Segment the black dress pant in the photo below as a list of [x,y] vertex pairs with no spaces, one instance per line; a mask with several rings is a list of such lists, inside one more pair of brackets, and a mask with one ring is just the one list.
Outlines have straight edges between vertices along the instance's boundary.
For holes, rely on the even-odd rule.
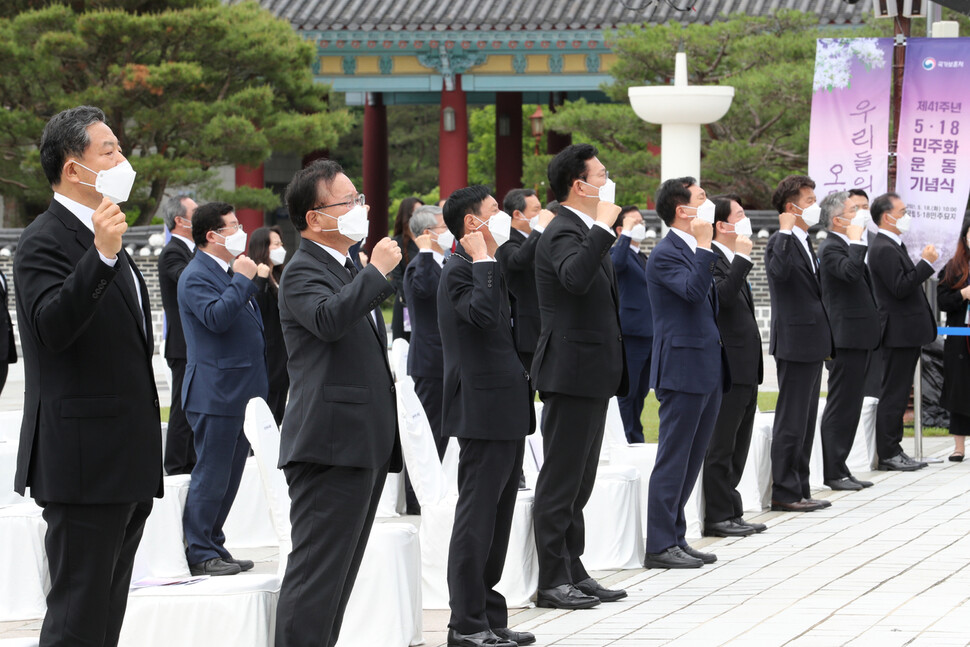
[[423,407],[431,429],[439,459],[443,459],[450,438],[442,434],[442,405],[443,379],[429,377],[415,376],[413,379],[415,391]]
[[51,577],[51,589],[47,596],[47,612],[42,625],[39,643],[41,647],[113,647],[117,645],[127,603],[134,559],[153,500],[135,503],[90,505],[51,503],[44,504],[43,516],[48,525],[45,542]]
[[618,397],[618,404],[627,442],[632,443],[644,443],[644,438],[641,417],[645,399],[649,392],[649,379],[653,339],[652,337],[639,337],[631,335],[624,335],[624,351],[626,355],[629,386],[627,395]]
[[508,624],[506,599],[494,589],[502,577],[515,506],[524,448],[523,440],[488,440],[459,438],[460,451],[458,474],[459,493],[449,551],[447,573],[451,613],[449,627],[462,634],[476,633],[491,628],[506,628]]
[[733,384],[730,390],[722,396],[719,410],[704,462],[703,485],[705,504],[705,522],[716,523],[744,516],[741,495],[737,490],[747,459],[757,406],[758,385]]
[[851,474],[845,462],[851,450],[861,414],[866,384],[866,371],[869,363],[870,351],[862,349],[837,348],[835,357],[827,363],[829,373],[827,402],[822,416],[820,432],[822,443],[824,474],[825,481],[847,478]]
[[371,530],[389,466],[373,469],[319,465],[310,463],[292,463],[283,468],[292,502],[290,511],[292,548],[281,587],[277,611],[275,643],[277,647],[332,647],[336,644],[345,611]]
[[0,393],[2,393],[8,374],[9,366],[7,362],[0,360]]
[[882,348],[884,367],[876,416],[876,431],[877,453],[880,460],[886,460],[895,456],[902,452],[901,443],[903,436],[903,417],[907,408],[910,392],[913,384],[916,365],[920,355],[920,348]]
[[270,390],[268,394],[267,404],[274,416],[277,426],[281,426],[285,411],[288,393],[288,385],[280,390]]
[[581,581],[589,577],[581,559],[585,546],[585,528],[583,509],[588,501],[594,485],[604,431],[608,399],[586,398],[545,391],[542,395],[544,404],[542,429],[544,461],[538,477],[535,493],[534,522],[539,570],[538,587],[544,589]]
[[166,446],[163,464],[166,474],[170,475],[183,474],[190,474],[197,460],[192,429],[188,422],[182,407],[182,387],[186,366],[186,358],[170,358],[167,362],[172,372],[172,389],[169,419],[166,435]]
[[772,500],[785,503],[811,498],[809,479],[809,465],[814,436],[821,382],[823,362],[798,362],[776,359],[779,391],[772,433],[771,459],[773,484],[772,489]]

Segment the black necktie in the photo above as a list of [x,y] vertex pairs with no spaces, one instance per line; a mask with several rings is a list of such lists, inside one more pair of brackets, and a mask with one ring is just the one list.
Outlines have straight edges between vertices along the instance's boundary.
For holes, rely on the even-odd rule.
[[[128,260],[126,253],[122,250],[117,255],[119,272],[124,285],[130,296],[136,309],[139,310],[139,300],[138,289],[134,280],[132,267]],[[142,332],[147,333],[143,313],[139,318],[141,322]]]
[[231,267],[231,266],[227,268],[227,274],[231,279],[234,274],[234,273]]
[[350,274],[351,280],[359,273],[355,265],[349,257],[346,257],[344,266]]
[[806,238],[806,242],[809,253],[815,274],[817,275],[819,266],[819,262],[817,257],[814,251],[810,238]]

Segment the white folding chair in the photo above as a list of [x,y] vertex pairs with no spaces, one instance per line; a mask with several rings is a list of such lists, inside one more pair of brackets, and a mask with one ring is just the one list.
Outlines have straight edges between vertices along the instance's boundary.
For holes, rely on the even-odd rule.
[[409,349],[409,342],[403,338],[397,338],[392,341],[389,359],[392,375],[397,382],[407,376],[407,361]]
[[0,507],[0,621],[30,620],[44,617],[46,610],[46,596],[50,589],[50,576],[44,541],[47,525],[42,516],[42,509],[32,502]]

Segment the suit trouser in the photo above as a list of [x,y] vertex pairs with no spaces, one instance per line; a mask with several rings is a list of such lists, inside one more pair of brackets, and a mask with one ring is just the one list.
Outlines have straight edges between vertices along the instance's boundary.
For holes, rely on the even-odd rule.
[[45,542],[51,577],[51,589],[47,596],[47,611],[42,625],[39,644],[43,647],[113,647],[117,644],[126,608],[135,554],[142,536],[145,522],[154,503],[150,500],[136,503],[91,505],[48,503],[44,505],[43,516],[48,525]]
[[281,426],[285,411],[288,394],[288,386],[280,390],[270,390],[268,394],[267,403],[278,426]]
[[624,335],[624,350],[626,354],[629,387],[627,395],[618,397],[618,403],[627,441],[631,443],[643,443],[644,439],[641,418],[645,398],[649,392],[649,377],[653,338]]
[[870,351],[862,349],[837,348],[835,357],[827,364],[829,373],[826,405],[822,416],[820,432],[822,443],[824,477],[826,481],[843,479],[849,477],[851,473],[845,462],[851,450],[861,414],[866,384],[866,370],[869,363]]
[[578,397],[545,391],[542,395],[544,403],[542,433],[544,450],[544,462],[537,481],[535,493],[534,522],[539,570],[538,588],[544,589],[581,581],[590,577],[580,560],[585,548],[585,527],[583,511],[593,489],[604,431],[608,399]]
[[164,468],[167,475],[184,474],[190,474],[196,461],[193,433],[182,407],[182,387],[186,366],[186,358],[170,358],[167,362],[172,372],[172,388],[171,405],[168,425],[166,433],[166,444],[164,460]]
[[877,453],[880,460],[886,460],[895,456],[902,452],[901,443],[903,436],[903,417],[907,408],[910,392],[913,385],[915,368],[920,355],[921,348],[889,348],[883,347],[882,351],[884,367],[876,416],[876,433]]
[[789,503],[811,498],[809,479],[809,466],[816,422],[823,362],[795,362],[776,358],[779,391],[772,433],[771,457],[772,467],[772,500],[785,503]]
[[8,374],[9,366],[7,362],[0,360],[0,393],[2,393]]
[[449,551],[447,573],[451,613],[449,627],[462,634],[476,633],[491,628],[505,628],[508,624],[506,599],[494,588],[502,577],[515,506],[524,448],[523,440],[488,440],[459,438],[460,452],[458,474],[459,493]]
[[362,468],[320,465],[311,463],[291,463],[283,468],[289,488],[292,548],[281,587],[277,612],[275,641],[276,647],[332,647],[337,642],[345,610],[355,582],[371,530],[388,470],[388,463],[379,468]]
[[686,522],[684,508],[698,478],[715,424],[722,396],[721,380],[719,375],[717,385],[713,392],[706,394],[685,393],[668,389],[654,389],[659,403],[659,435],[656,461],[650,476],[648,493],[646,553],[659,553],[674,546],[685,546]]
[[228,558],[232,555],[224,548],[225,538],[223,527],[235,498],[250,449],[250,445],[243,432],[244,417],[221,416],[188,411],[187,416],[194,432],[197,463],[193,469],[183,515],[187,560],[191,566],[217,557]]
[[757,406],[758,385],[733,384],[730,390],[723,395],[704,462],[703,486],[705,503],[705,522],[716,523],[744,516],[741,496],[737,489],[746,463]]
[[416,376],[413,380],[416,393],[423,407],[431,429],[439,459],[443,459],[450,438],[442,435],[442,407],[443,379],[439,378]]

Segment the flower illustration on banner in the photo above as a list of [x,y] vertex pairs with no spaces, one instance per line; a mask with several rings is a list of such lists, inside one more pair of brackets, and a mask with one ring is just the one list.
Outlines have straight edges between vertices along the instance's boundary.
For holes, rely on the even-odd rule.
[[857,38],[853,39],[818,39],[813,87],[814,93],[823,90],[829,92],[850,87],[852,62],[857,59],[866,66],[867,71],[876,68],[882,68],[886,65],[887,53],[880,48],[876,38]]

